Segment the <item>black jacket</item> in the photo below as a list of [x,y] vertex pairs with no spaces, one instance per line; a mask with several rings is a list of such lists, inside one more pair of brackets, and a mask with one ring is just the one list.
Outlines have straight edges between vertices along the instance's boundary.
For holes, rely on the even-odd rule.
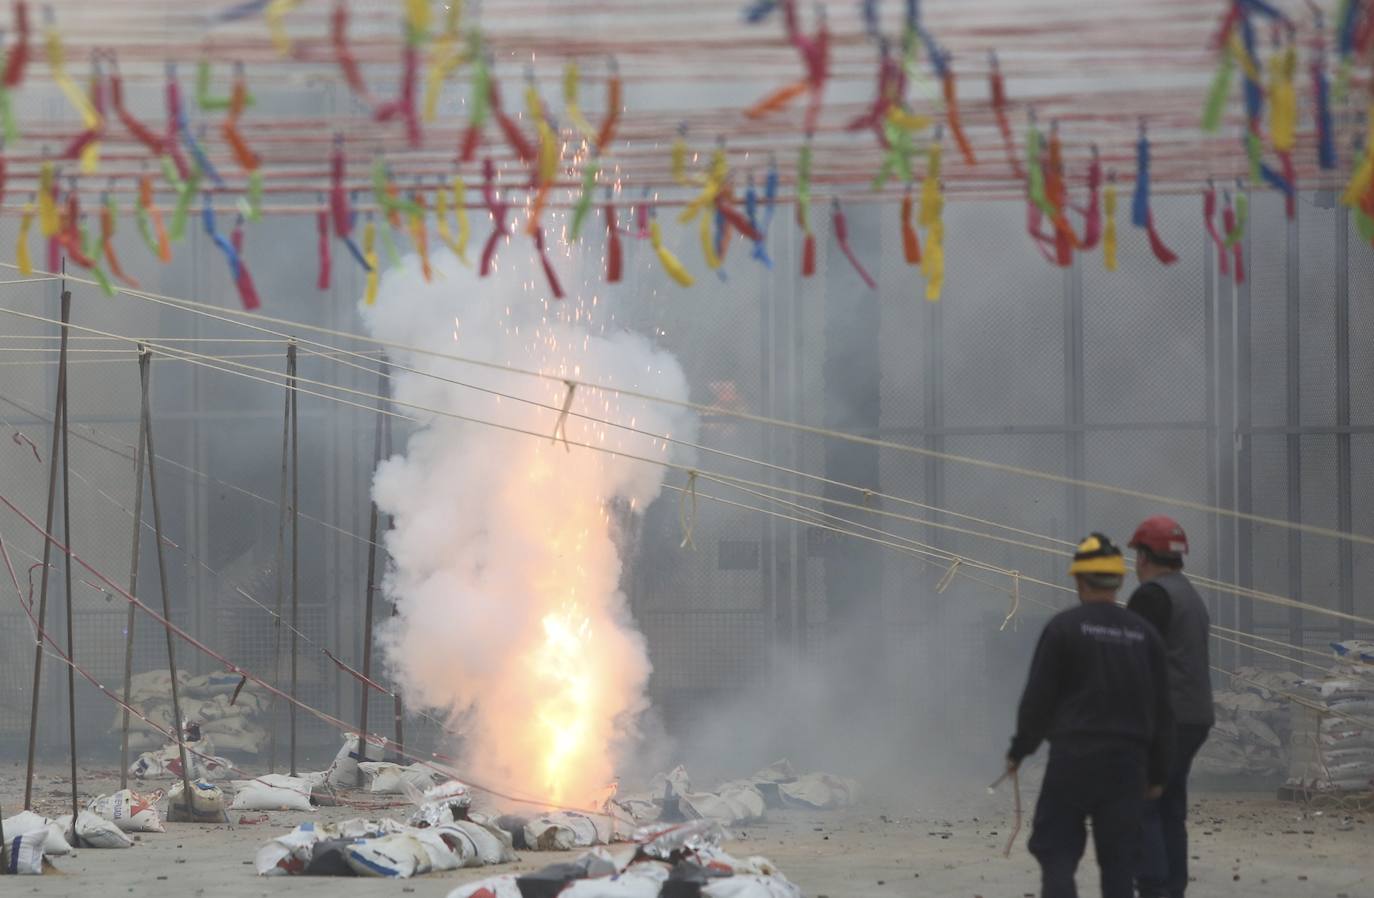
[[1143,584],[1133,593],[1127,604],[1128,609],[1141,615],[1153,625],[1163,640],[1168,662],[1171,700],[1176,723],[1209,727],[1215,723],[1209,654],[1210,623],[1206,605],[1186,577],[1176,570]]
[[1017,762],[1034,752],[1043,740],[1083,749],[1134,741],[1147,750],[1149,784],[1160,785],[1166,782],[1173,742],[1173,723],[1165,648],[1154,628],[1139,615],[1113,604],[1090,603],[1062,611],[1049,621],[1040,637],[1018,713],[1017,728],[1008,756]]

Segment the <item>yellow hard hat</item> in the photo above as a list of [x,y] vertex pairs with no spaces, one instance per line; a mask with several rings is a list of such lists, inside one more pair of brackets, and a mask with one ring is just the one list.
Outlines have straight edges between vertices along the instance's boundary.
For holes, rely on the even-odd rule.
[[1077,547],[1069,571],[1070,575],[1087,574],[1103,574],[1124,576],[1126,572],[1125,560],[1121,551],[1108,537],[1100,533],[1093,533],[1082,541]]

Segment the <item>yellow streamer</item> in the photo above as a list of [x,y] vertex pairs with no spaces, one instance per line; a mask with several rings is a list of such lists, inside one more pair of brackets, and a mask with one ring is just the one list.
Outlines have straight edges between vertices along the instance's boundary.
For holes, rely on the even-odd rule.
[[569,62],[564,71],[563,86],[565,113],[575,129],[589,141],[595,141],[598,135],[597,129],[587,120],[580,108],[578,101],[579,70],[575,62]]
[[421,39],[428,34],[431,24],[431,13],[428,0],[406,0],[405,4],[407,24],[411,32],[417,39]]
[[409,224],[414,248],[420,258],[423,278],[427,283],[432,281],[433,274],[428,249],[425,218],[423,211],[411,212]]
[[911,132],[923,130],[933,125],[933,119],[927,116],[911,113],[896,106],[892,106],[887,113],[887,120],[895,127]]
[[686,167],[687,145],[684,136],[680,129],[679,134],[675,139],[671,151],[671,172],[674,182],[684,185],[690,183],[686,173]]
[[1261,76],[1255,62],[1248,52],[1237,30],[1233,29],[1229,36],[1229,47],[1234,57],[1239,63],[1246,77],[1257,84],[1261,82]]
[[943,244],[944,230],[942,220],[936,219],[929,227],[926,239],[926,245],[923,249],[922,260],[923,275],[926,279],[925,297],[927,301],[935,302],[940,300],[944,283],[944,259]]
[[1117,266],[1117,236],[1115,216],[1116,212],[1116,190],[1114,184],[1109,183],[1105,186],[1103,201],[1104,229],[1102,242],[1104,268],[1110,272],[1115,271]]
[[1279,152],[1290,152],[1296,141],[1297,97],[1294,82],[1296,63],[1296,52],[1291,45],[1280,54],[1275,54],[1270,60],[1270,125],[1271,139],[1274,149]]
[[431,62],[426,78],[426,89],[423,111],[423,121],[432,122],[437,118],[437,104],[443,83],[456,69],[466,61],[466,54],[461,46],[459,24],[462,5],[461,0],[450,0],[442,33],[435,41]]
[[279,54],[286,55],[290,54],[291,44],[290,39],[285,27],[284,20],[287,14],[299,4],[300,0],[272,0],[267,6],[264,14],[273,44]]
[[[678,218],[680,223],[687,223],[714,204],[729,175],[728,163],[724,148],[719,146],[713,152],[703,188],[700,194],[685,206]],[[709,220],[711,215],[706,215],[704,219]]]
[[933,142],[929,149],[929,159],[927,175],[922,186],[919,217],[919,223],[924,227],[930,227],[939,218],[942,205],[939,182],[941,175],[942,147],[938,142]]
[[52,163],[44,161],[40,170],[40,185],[37,199],[40,229],[40,233],[46,238],[54,236],[60,228],[59,213],[53,195],[52,187],[54,172]]
[[22,211],[15,252],[16,263],[21,274],[27,276],[32,274],[33,270],[29,249],[29,236],[35,212],[35,205],[31,202],[25,204]]
[[469,241],[471,230],[467,212],[465,196],[466,192],[465,184],[462,178],[455,176],[453,183],[453,191],[456,217],[458,229],[455,251],[460,261],[466,265],[470,265],[466,255],[466,249]]
[[[102,119],[86,94],[66,72],[64,57],[61,41],[55,26],[49,25],[46,29],[45,38],[46,54],[53,79],[72,107],[76,110],[82,121],[85,131],[95,131],[101,127]],[[83,148],[80,158],[81,172],[88,174],[92,173],[98,168],[99,154],[99,142],[93,140]]]
[[364,301],[367,306],[375,305],[378,288],[379,278],[379,262],[378,255],[375,249],[375,236],[376,232],[375,223],[369,218],[365,224],[363,233],[362,244],[364,259],[368,264],[369,270],[367,274]]
[[456,256],[461,256],[460,247],[455,239],[448,220],[449,202],[449,194],[447,189],[441,187],[436,193],[436,224],[440,239]]
[[668,275],[682,287],[691,287],[694,283],[694,279],[682,264],[663,243],[660,225],[656,219],[651,219],[649,227],[651,244],[657,255],[662,266]]
[[713,270],[719,269],[722,263],[715,249],[712,231],[712,215],[702,215],[699,220],[699,235],[703,256],[707,267]]

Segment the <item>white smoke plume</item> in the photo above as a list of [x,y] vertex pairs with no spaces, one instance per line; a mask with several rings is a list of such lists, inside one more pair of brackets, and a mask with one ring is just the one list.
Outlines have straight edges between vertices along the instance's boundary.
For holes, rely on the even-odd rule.
[[[393,372],[392,397],[401,402],[535,433],[537,437],[399,406],[398,410],[424,421],[399,454],[383,462],[376,473],[373,496],[395,525],[385,539],[391,562],[383,586],[399,614],[380,636],[385,656],[411,704],[447,711],[461,724],[464,769],[478,782],[557,802],[588,803],[615,776],[615,745],[624,743],[645,706],[650,662],[619,585],[623,561],[617,535],[626,512],[637,517],[659,494],[667,469],[626,455],[681,463],[682,452],[666,441],[570,415],[560,430],[571,446],[552,440],[567,393],[564,377],[686,400],[686,378],[673,357],[643,337],[611,326],[605,297],[574,287],[565,301],[546,300],[541,286],[506,271],[481,280],[447,251],[435,254],[433,281],[426,283],[414,255],[384,275],[375,306],[363,310],[372,335],[407,346],[544,372],[556,379],[539,379],[413,352],[390,352],[393,362],[425,373]],[[577,388],[571,412],[689,441],[695,438],[695,416],[679,407],[623,397],[615,392]],[[548,410],[437,379],[442,378],[542,403]]]

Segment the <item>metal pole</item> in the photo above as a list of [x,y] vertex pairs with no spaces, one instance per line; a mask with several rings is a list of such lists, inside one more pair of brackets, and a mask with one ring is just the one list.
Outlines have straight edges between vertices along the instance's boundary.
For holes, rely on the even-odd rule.
[[[1300,410],[1301,396],[1301,350],[1300,249],[1299,221],[1296,217],[1288,222],[1286,265],[1286,403],[1287,443],[1286,466],[1287,520],[1297,523],[1302,520],[1302,438],[1298,431],[1302,423]],[[1287,542],[1288,595],[1296,597],[1302,595],[1302,534],[1296,530],[1289,530]],[[1303,613],[1300,608],[1290,608],[1288,618],[1288,643],[1296,645],[1305,645]]]
[[[62,395],[61,409],[62,429],[62,482],[64,537],[64,565],[67,653],[69,662],[67,666],[68,691],[71,797],[73,832],[75,837],[79,808],[77,789],[77,732],[75,686],[74,603],[72,583],[72,545],[69,474],[69,378],[63,375],[60,379]],[[63,283],[62,302],[63,331],[68,331],[70,296]],[[65,355],[59,364],[66,365]],[[65,259],[62,267],[65,273]]]
[[[150,363],[150,351],[144,346],[140,346],[139,364],[142,393],[138,438],[136,449],[136,486],[133,515],[133,530],[129,584],[129,594],[136,597],[139,572],[142,522],[141,518],[144,487],[144,459],[147,412],[149,398],[147,369]],[[126,622],[125,669],[123,696],[120,790],[128,786],[130,716],[128,708],[131,700],[131,681],[133,673],[133,662],[136,610],[134,603],[129,603]]]
[[[1075,255],[1071,264],[1064,273],[1065,311],[1064,329],[1066,446],[1068,475],[1076,480],[1085,478],[1085,392],[1084,379],[1082,270],[1079,256]],[[1083,489],[1075,485],[1068,488],[1066,503],[1071,539],[1077,539],[1086,529],[1086,497]]]
[[[362,671],[365,680],[371,680],[371,666],[376,578],[377,545],[379,521],[379,511],[374,497],[371,503],[363,636]],[[378,401],[374,438],[374,474],[383,457],[383,423],[388,381],[386,363],[382,362],[379,368]],[[358,750],[360,760],[366,761],[366,740],[369,729],[368,713],[371,685],[365,681],[361,686],[359,721]],[[360,766],[357,772],[357,785],[361,786],[363,782],[363,772]]]
[[[399,687],[393,685],[394,742],[399,747],[404,747],[404,708],[402,695]],[[383,452],[388,458],[392,451],[392,421],[390,416],[384,416],[383,425]],[[393,619],[397,614],[397,609],[393,603],[392,612]]]
[[[45,535],[37,626],[30,721],[26,761],[24,808],[32,811],[32,788],[34,769],[43,654],[43,633],[45,626],[52,539]],[[63,434],[63,414],[66,397],[68,331],[67,326],[70,310],[70,293],[63,290],[61,297],[61,318],[62,322],[56,402],[53,423],[47,506],[45,522],[45,534],[53,533],[58,465],[58,443]]]
[[[1350,309],[1349,280],[1349,213],[1344,206],[1333,204],[1336,223],[1335,269],[1336,301],[1336,363],[1337,485],[1338,527],[1343,533],[1353,530],[1352,438],[1349,429],[1351,422],[1350,347],[1349,327]],[[1339,609],[1346,614],[1354,614],[1354,572],[1353,545],[1347,540],[1338,540],[1338,565]],[[1339,633],[1342,640],[1354,637],[1353,620],[1340,620]]]
[[[279,518],[279,527],[276,560],[276,604],[273,622],[274,665],[273,684],[279,688],[281,680],[281,623],[283,618],[284,604],[285,531],[286,525],[291,404],[289,389],[284,395],[283,432],[281,472],[278,508]],[[269,771],[275,773],[277,754],[277,699],[274,693],[270,708]],[[295,348],[294,341],[288,344],[287,355],[287,374],[291,374]]]
[[[1235,286],[1236,335],[1235,340],[1235,414],[1237,438],[1235,483],[1236,481],[1236,511],[1247,514],[1253,512],[1252,357],[1252,326],[1251,281],[1248,277],[1245,282]],[[1244,588],[1252,587],[1254,579],[1253,545],[1254,527],[1249,521],[1240,521],[1235,526],[1237,584]],[[1232,603],[1235,611],[1234,627],[1245,635],[1253,633],[1253,602],[1236,600]],[[1244,259],[1252,259],[1251,217],[1247,212],[1243,242]],[[1249,648],[1237,647],[1237,661],[1244,666],[1253,663],[1253,653]]]
[[291,528],[291,697],[292,701],[289,707],[290,735],[290,776],[297,777],[297,713],[296,702],[298,695],[298,637],[299,633],[298,496],[298,422],[296,376],[296,347],[294,343],[288,348],[288,381],[290,408],[291,468],[291,502],[290,506]]
[[[165,632],[173,714],[182,773],[183,793],[188,820],[195,820],[193,799],[185,741],[185,733],[180,709],[173,633],[170,625],[171,619],[170,592],[165,558],[160,510],[155,474],[155,450],[150,405],[145,399],[143,407],[143,430],[147,451],[146,455],[149,492],[152,508],[163,616],[168,622]],[[145,398],[149,394],[150,376],[150,365],[145,362],[141,367],[142,386]]]

